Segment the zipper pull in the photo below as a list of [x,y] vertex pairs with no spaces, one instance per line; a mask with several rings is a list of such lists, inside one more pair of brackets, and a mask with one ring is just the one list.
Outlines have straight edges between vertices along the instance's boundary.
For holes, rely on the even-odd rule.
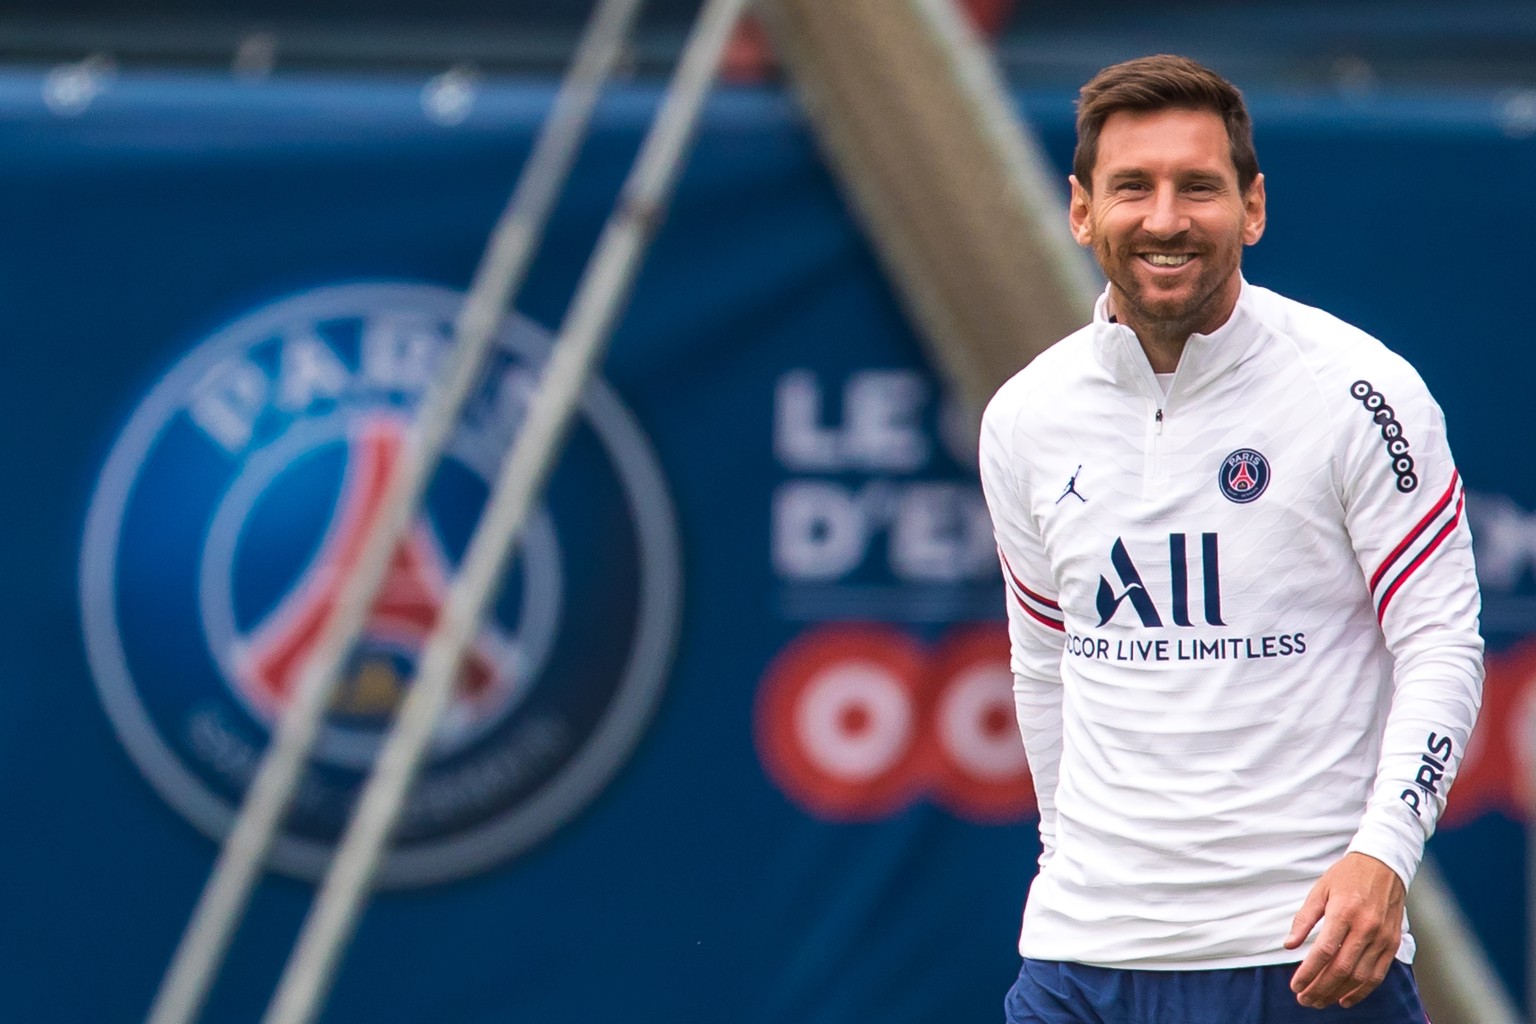
[[1160,436],[1162,432],[1164,419],[1163,410],[1160,408],[1155,411],[1155,433]]

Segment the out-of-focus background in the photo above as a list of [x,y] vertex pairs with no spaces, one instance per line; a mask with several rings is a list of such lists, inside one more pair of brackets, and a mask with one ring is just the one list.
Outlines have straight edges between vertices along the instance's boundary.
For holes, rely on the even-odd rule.
[[[668,213],[497,605],[478,634],[460,691],[322,1018],[329,1022],[907,1024],[998,1020],[1037,846],[1031,789],[1010,716],[1002,589],[974,467],[967,412],[941,376],[759,28],[736,38]],[[0,1021],[101,1023],[142,1019],[336,584],[334,576],[451,333],[452,318],[592,6],[583,0],[5,0],[0,7],[0,456],[5,483],[0,607],[9,662],[0,708]],[[1353,321],[1414,362],[1443,405],[1469,495],[1491,655],[1483,721],[1431,853],[1501,983],[1523,1007],[1533,978],[1527,843],[1536,716],[1536,452],[1532,446],[1531,238],[1536,237],[1536,7],[1527,2],[1074,4],[976,0],[973,17],[1064,197],[1076,87],[1103,65],[1148,52],[1186,52],[1245,89],[1270,197],[1269,233],[1245,258],[1248,278]],[[352,664],[283,836],[209,1001],[206,1021],[258,1020],[327,856],[445,592],[505,446],[699,4],[653,0],[605,96],[493,363],[391,573],[366,651]]]

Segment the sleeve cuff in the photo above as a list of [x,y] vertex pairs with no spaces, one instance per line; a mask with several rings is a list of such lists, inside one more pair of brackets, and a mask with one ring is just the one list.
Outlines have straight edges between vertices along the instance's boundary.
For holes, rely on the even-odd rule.
[[1365,854],[1383,862],[1399,876],[1406,889],[1410,887],[1423,855],[1424,838],[1421,830],[1415,824],[1402,822],[1389,815],[1372,809],[1368,811],[1360,828],[1348,847],[1347,852]]

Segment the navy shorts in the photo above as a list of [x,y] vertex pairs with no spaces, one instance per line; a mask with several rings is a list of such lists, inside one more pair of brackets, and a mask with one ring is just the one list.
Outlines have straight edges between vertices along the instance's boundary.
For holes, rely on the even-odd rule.
[[1395,960],[1382,984],[1357,1006],[1347,1009],[1335,1005],[1321,1011],[1301,1006],[1289,986],[1297,964],[1228,969],[1168,971],[1105,968],[1027,958],[1004,1003],[1007,1024],[1427,1024],[1410,967]]

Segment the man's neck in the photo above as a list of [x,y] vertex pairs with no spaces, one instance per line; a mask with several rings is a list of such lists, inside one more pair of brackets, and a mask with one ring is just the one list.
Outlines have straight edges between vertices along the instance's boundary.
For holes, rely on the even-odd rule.
[[1136,318],[1125,317],[1116,311],[1112,296],[1108,308],[1109,320],[1130,328],[1135,335],[1155,374],[1176,372],[1178,363],[1191,332],[1175,327],[1171,330],[1157,330],[1158,325],[1143,324]]
[[1206,334],[1213,333],[1228,321],[1235,310],[1237,294],[1235,289],[1228,302],[1221,303],[1217,310],[1196,319],[1172,321],[1154,321],[1145,319],[1135,314],[1126,315],[1127,303],[1118,302],[1117,289],[1111,288],[1106,311],[1111,321],[1123,324],[1133,330],[1154,373],[1175,373],[1189,338],[1196,333]]
[[1185,332],[1180,335],[1162,336],[1131,325],[1154,373],[1171,373],[1175,372],[1190,334]]

